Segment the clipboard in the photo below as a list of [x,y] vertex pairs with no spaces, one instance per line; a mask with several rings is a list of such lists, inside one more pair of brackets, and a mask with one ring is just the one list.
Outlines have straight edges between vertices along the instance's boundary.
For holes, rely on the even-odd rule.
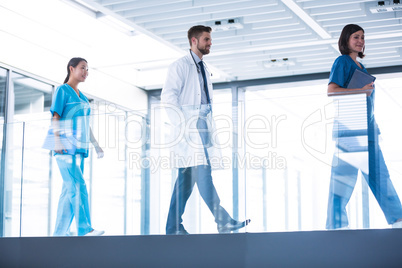
[[[64,154],[75,155],[76,153],[77,148],[73,143],[73,137],[69,137],[65,134],[60,134],[59,139],[62,145],[67,152],[64,152]],[[42,146],[42,148],[53,151],[60,148],[55,148],[55,139],[56,139],[52,129],[49,129],[46,137],[44,142]]]
[[376,79],[377,78],[369,74],[358,69],[355,69],[355,70],[347,87],[349,89],[361,88],[370,83],[374,82]]

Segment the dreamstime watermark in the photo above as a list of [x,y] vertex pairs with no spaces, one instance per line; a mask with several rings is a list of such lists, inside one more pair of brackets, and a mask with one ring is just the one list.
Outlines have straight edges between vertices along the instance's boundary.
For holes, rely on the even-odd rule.
[[[233,148],[233,141],[236,140],[238,149],[246,148],[258,150],[262,149],[266,150],[278,147],[278,130],[287,119],[287,115],[272,115],[266,116],[259,114],[244,118],[244,114],[238,116],[242,119],[232,117],[226,114],[210,114],[202,115],[202,110],[197,107],[185,107],[179,108],[173,105],[154,105],[147,115],[142,116],[117,113],[107,113],[93,116],[91,120],[85,119],[85,121],[93,121],[99,127],[93,132],[101,147],[112,149],[116,148],[120,151],[128,150],[142,150],[145,146],[158,150],[172,149],[176,146],[184,146],[188,149],[202,149],[204,145],[200,138],[200,133],[204,132],[208,137],[209,142],[217,149]],[[85,118],[71,116],[75,119],[65,120],[65,132],[72,132],[73,125],[81,125]],[[79,147],[89,147],[90,139],[78,139],[74,142]],[[200,129],[198,125],[200,118],[205,122],[206,128]],[[245,123],[240,126],[239,121]],[[124,161],[124,153],[119,153],[123,157]]]
[[[209,160],[212,166],[216,169],[225,169],[229,168],[244,169],[259,169],[282,170],[287,169],[287,162],[285,157],[281,156],[274,152],[268,151],[266,155],[260,156],[253,155],[249,153],[241,154],[235,154],[231,157],[226,156],[216,157],[210,157]],[[180,167],[189,167],[193,161],[202,161],[206,155],[202,154],[196,154],[191,157],[185,157],[181,155],[178,155],[172,152],[167,156],[143,156],[139,153],[133,152],[129,154],[128,164],[130,169],[148,169],[152,174],[160,170],[165,170]]]
[[351,163],[356,161],[355,165],[360,166],[362,163],[356,163],[367,158],[367,150],[368,146],[367,127],[366,94],[354,94],[345,96],[336,96],[328,103],[316,109],[306,117],[301,126],[301,143],[306,152],[318,161],[332,167],[338,166],[340,158]]
[[[170,134],[168,139],[157,139],[158,135],[151,135],[150,143],[154,149],[166,149],[184,142],[189,147],[200,148],[204,147],[199,138],[200,132],[207,132],[212,144],[220,149],[228,148],[233,146],[233,140],[235,135],[242,138],[238,140],[237,147],[242,148],[245,146],[255,149],[261,149],[276,148],[278,140],[278,130],[280,123],[287,119],[287,115],[272,115],[268,117],[258,114],[246,118],[243,125],[239,127],[236,120],[226,114],[214,114],[210,113],[203,115],[202,108],[192,106],[179,108],[177,106],[165,104],[161,104],[153,107],[151,114],[151,133],[153,133],[161,131],[160,125],[165,125],[166,129]],[[197,125],[201,117],[205,122],[207,129],[200,130]],[[160,120],[161,113],[165,113],[169,119],[169,123]],[[239,117],[243,116],[238,114]]]
[[[232,158],[224,156],[220,159],[214,156],[210,156],[210,162],[217,162],[220,167],[238,165],[239,168],[253,168],[267,166],[263,163],[269,163],[268,168],[280,169],[286,165],[285,157],[279,155],[283,148],[288,151],[286,140],[281,137],[285,134],[292,136],[299,135],[302,146],[307,153],[319,161],[331,166],[334,144],[332,137],[332,127],[335,116],[333,110],[334,103],[332,101],[315,110],[304,119],[299,126],[300,132],[297,131],[297,126],[290,126],[287,114],[255,114],[246,117],[241,108],[230,115],[226,114],[204,113],[202,107],[179,107],[167,104],[154,105],[147,113],[142,115],[126,113],[116,113],[112,112],[101,115],[95,115],[93,121],[99,126],[94,134],[98,140],[101,147],[118,150],[118,161],[128,161],[131,167],[149,168],[153,170],[158,166],[163,169],[173,167],[172,163],[185,163],[176,166],[183,166],[197,158],[197,152],[202,152],[205,144],[200,137],[200,133],[204,132],[207,137],[209,145],[219,150],[232,150]],[[145,151],[149,154],[157,154],[162,150],[167,150],[168,157],[150,156],[142,156]],[[259,155],[267,155],[263,157],[253,157],[251,153],[237,154],[241,151],[254,152]],[[205,122],[205,128],[201,130],[198,125],[200,118]],[[82,144],[82,147],[88,148],[90,144]],[[292,133],[287,132],[289,127],[291,128]],[[195,155],[189,159],[188,155]],[[278,151],[274,156],[273,151]],[[231,117],[235,113],[235,118]],[[89,143],[89,139],[84,142]]]
[[332,130],[333,122],[335,117],[333,109],[333,102],[331,102],[315,110],[304,119],[301,126],[301,143],[306,152],[314,158],[319,161],[330,166],[332,165],[332,158],[334,145],[332,135]]

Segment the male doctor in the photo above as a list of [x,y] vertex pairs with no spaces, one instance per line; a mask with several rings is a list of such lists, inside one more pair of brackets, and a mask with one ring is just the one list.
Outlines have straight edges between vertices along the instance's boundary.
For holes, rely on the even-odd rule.
[[161,96],[162,103],[169,105],[174,109],[166,109],[175,133],[184,133],[184,135],[175,135],[177,140],[174,150],[176,160],[174,164],[178,169],[178,175],[171,199],[166,228],[166,234],[188,234],[182,223],[182,217],[187,201],[191,194],[196,182],[201,196],[214,216],[219,233],[228,233],[246,226],[250,220],[242,221],[234,220],[220,204],[220,200],[212,180],[211,171],[219,155],[219,151],[213,138],[214,126],[212,118],[212,105],[213,95],[212,84],[210,80],[210,74],[202,60],[204,55],[209,54],[212,43],[211,36],[211,28],[200,25],[191,27],[188,31],[188,39],[191,47],[187,54],[170,65]]

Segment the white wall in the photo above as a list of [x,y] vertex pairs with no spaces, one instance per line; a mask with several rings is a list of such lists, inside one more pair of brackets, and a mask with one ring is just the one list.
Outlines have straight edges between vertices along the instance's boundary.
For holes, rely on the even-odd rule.
[[[73,57],[82,57],[88,60],[90,71],[89,77],[85,83],[80,85],[83,92],[135,110],[142,110],[147,108],[147,95],[143,90],[135,86],[137,84],[135,79],[138,75],[133,67],[132,72],[119,75],[101,68],[120,65],[128,58],[136,57],[143,52],[132,46],[133,42],[140,44],[144,37],[140,35],[134,36],[129,36],[70,6],[61,1],[47,0],[30,1],[26,0],[0,0],[0,62],[55,82],[62,83],[67,73],[66,68],[68,61]],[[129,53],[120,47],[131,47],[137,53]]]

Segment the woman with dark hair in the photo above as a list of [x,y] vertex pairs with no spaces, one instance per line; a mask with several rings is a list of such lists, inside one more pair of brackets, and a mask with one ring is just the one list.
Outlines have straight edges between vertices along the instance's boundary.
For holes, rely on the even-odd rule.
[[[366,150],[368,150],[368,172],[362,170],[363,175],[380,206],[386,218],[387,222],[395,228],[402,228],[402,205],[391,181],[384,158],[378,143],[379,130],[374,117],[374,99],[375,95],[374,82],[369,83],[360,88],[347,88],[355,71],[359,70],[369,75],[363,64],[358,61],[357,58],[363,58],[365,47],[364,31],[360,26],[353,24],[349,24],[344,27],[338,42],[339,49],[342,55],[336,59],[332,67],[329,79],[328,90],[328,96],[365,93],[367,106],[367,129],[368,145]],[[346,206],[352,194],[356,181],[359,168],[340,158],[334,153],[331,176],[326,229],[333,229],[348,228],[348,220],[346,210]],[[334,137],[337,138],[337,147],[340,152],[345,151],[340,138],[339,122],[334,122]]]
[[76,221],[78,235],[101,235],[105,232],[92,229],[88,201],[88,194],[83,174],[84,160],[88,155],[90,141],[94,146],[99,158],[103,157],[103,152],[93,135],[89,125],[90,108],[88,99],[78,88],[79,83],[84,82],[88,75],[88,65],[86,60],[82,58],[72,58],[67,65],[67,76],[63,85],[59,86],[54,93],[51,107],[53,132],[54,138],[54,148],[55,157],[61,173],[63,181],[62,192],[59,201],[54,236],[68,236],[71,223],[74,217]]

